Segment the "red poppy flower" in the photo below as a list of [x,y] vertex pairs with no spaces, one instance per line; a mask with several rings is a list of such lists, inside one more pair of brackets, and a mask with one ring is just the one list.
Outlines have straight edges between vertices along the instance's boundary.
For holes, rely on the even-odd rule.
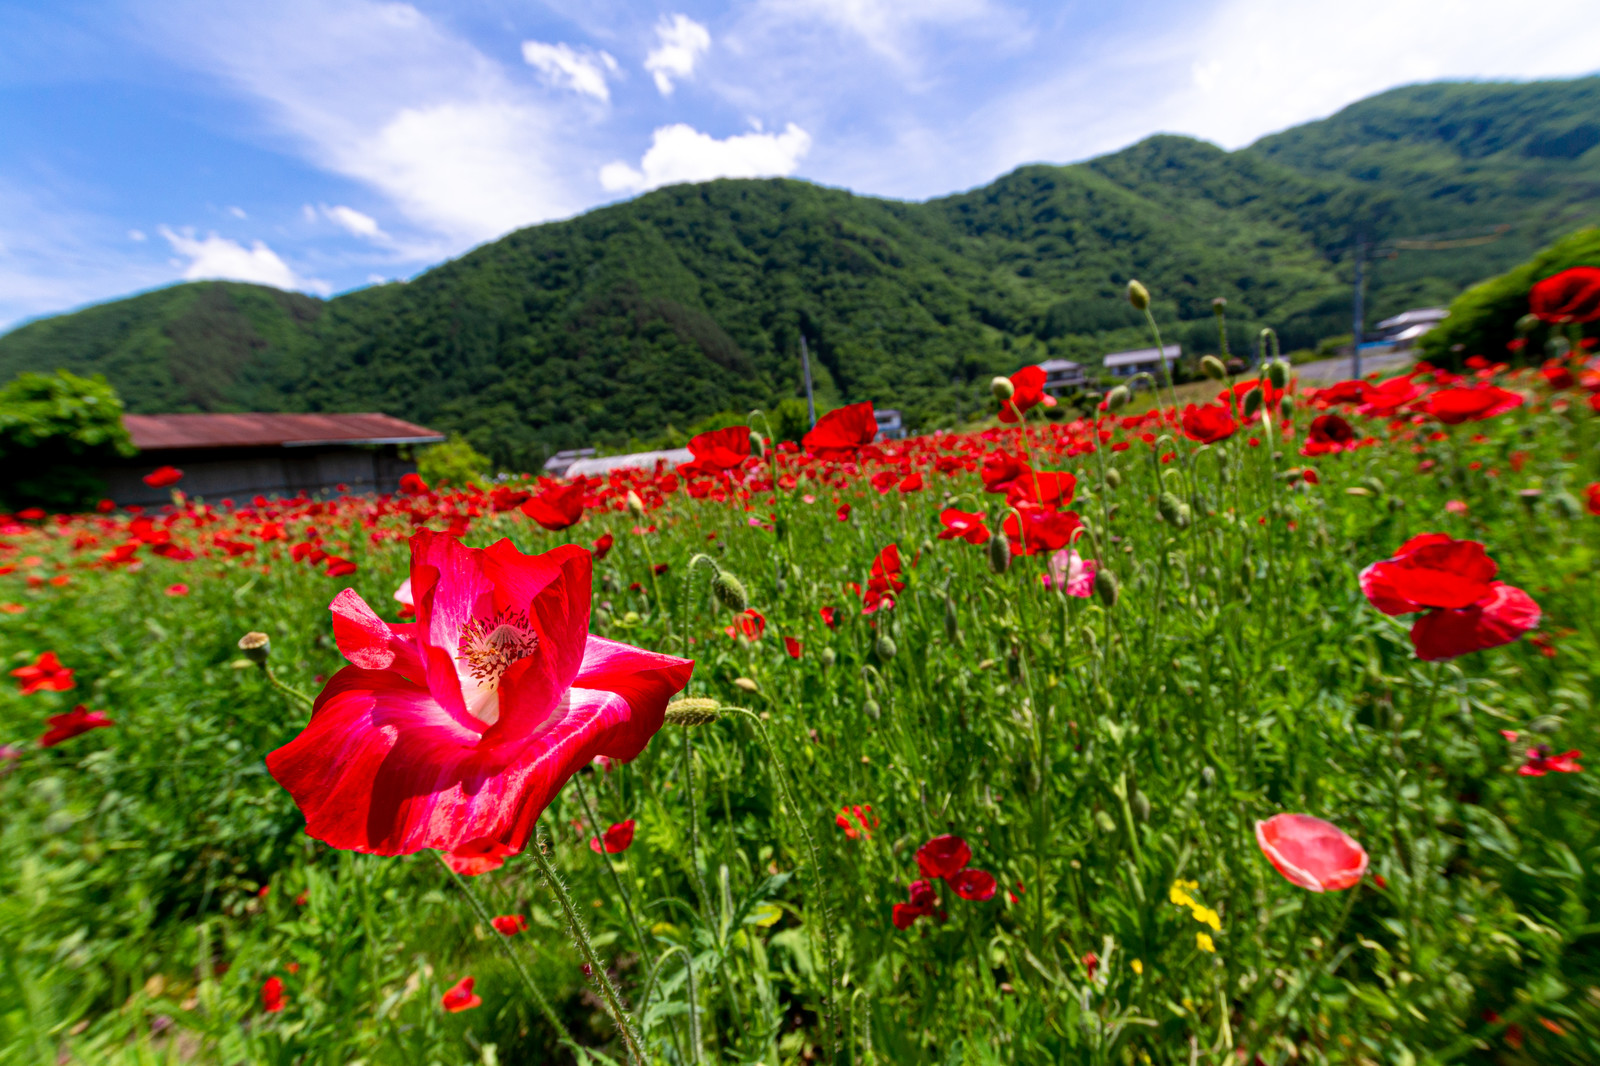
[[350,589],[332,602],[334,638],[350,664],[334,676],[318,697],[309,724],[295,740],[266,756],[270,773],[290,792],[307,820],[307,833],[336,847],[381,854],[408,854],[425,847],[448,851],[484,839],[520,852],[539,814],[571,775],[599,754],[626,761],[636,757],[662,724],[666,700],[686,685],[694,663],[589,635],[592,565],[589,552],[571,544],[537,556],[523,555],[506,539],[484,549],[468,549],[453,537],[424,530],[412,535],[411,581],[418,619],[414,624],[387,625]]
[[446,853],[446,862],[453,871],[464,876],[476,876],[500,868],[509,857],[517,851],[496,841],[485,838],[480,838],[462,844]]
[[1070,505],[1075,495],[1076,479],[1070,472],[1052,471],[1032,471],[1027,475],[1015,481],[1007,491],[1007,501],[1013,505],[1025,502],[1056,507],[1064,507]]
[[575,482],[547,489],[521,505],[521,511],[547,530],[557,531],[571,527],[579,521],[583,513],[584,485]]
[[1359,404],[1366,401],[1370,387],[1358,378],[1337,383],[1329,387],[1313,392],[1308,399],[1312,404],[1322,406],[1331,406],[1343,404]]
[[1550,359],[1543,364],[1539,372],[1548,387],[1554,391],[1559,391],[1571,388],[1576,382],[1570,367],[1561,360],[1557,359]]
[[1368,386],[1365,397],[1356,410],[1362,416],[1384,418],[1393,416],[1404,406],[1421,394],[1421,389],[1409,375],[1385,380],[1377,385]]
[[1454,540],[1444,533],[1418,535],[1402,545],[1393,558],[1370,565],[1360,574],[1361,589],[1373,605],[1389,616],[1427,610],[1413,625],[1410,636],[1419,658],[1434,662],[1513,642],[1540,622],[1540,608],[1523,590],[1492,579],[1498,569],[1478,542]]
[[421,476],[414,472],[409,472],[402,475],[399,481],[399,488],[402,494],[419,495],[429,492],[429,486]]
[[949,878],[964,869],[972,859],[971,850],[965,839],[948,834],[935,837],[926,843],[914,854],[920,870],[928,878]]
[[989,872],[973,869],[962,869],[948,879],[951,886],[958,896],[964,899],[982,902],[993,898],[997,889],[996,879]]
[[18,679],[20,694],[25,696],[42,689],[50,691],[66,691],[74,688],[73,669],[64,667],[52,650],[41,654],[33,664],[11,669],[10,674]]
[[911,927],[918,918],[934,914],[937,906],[937,895],[931,883],[926,880],[919,880],[912,883],[908,889],[909,903],[895,905],[892,912],[892,921],[897,929],[904,930]]
[[985,516],[980,512],[964,512],[954,508],[945,508],[939,516],[944,528],[938,535],[940,540],[963,539],[972,544],[982,544],[987,542],[992,535],[985,524]]
[[863,596],[864,613],[872,613],[886,604],[892,606],[893,596],[905,587],[905,583],[901,578],[901,562],[897,544],[890,544],[879,552],[872,565],[866,591]]
[[1002,404],[999,414],[1000,421],[1013,425],[1020,421],[1019,412],[1024,414],[1035,406],[1042,404],[1047,407],[1056,406],[1056,398],[1044,392],[1047,373],[1038,365],[1031,365],[1022,368],[1009,377],[1015,392],[1010,400]]
[[1338,414],[1324,414],[1313,419],[1308,430],[1307,441],[1300,451],[1303,456],[1315,456],[1351,450],[1355,447],[1356,433],[1349,423]]
[[47,719],[49,729],[40,737],[39,746],[45,748],[52,747],[74,737],[95,729],[111,727],[115,722],[102,711],[90,711],[80,703],[69,712],[52,716]]
[[1083,955],[1081,960],[1086,970],[1088,980],[1093,981],[1097,972],[1100,961],[1098,955],[1093,952],[1088,952]]
[[1007,493],[1013,485],[1031,475],[1031,466],[1022,458],[1001,450],[987,454],[984,458],[980,474],[985,486],[985,491],[991,493]]
[[759,641],[763,636],[766,624],[764,616],[751,607],[734,617],[734,627],[729,627],[731,636],[734,632],[753,643]]
[[851,515],[851,506],[848,502],[839,506],[836,511],[837,520],[841,522],[847,522]]
[[614,545],[614,537],[611,532],[607,532],[594,541],[592,547],[596,561],[603,560],[608,554]]
[[1440,389],[1428,395],[1415,405],[1416,409],[1448,425],[1455,425],[1470,421],[1479,421],[1496,416],[1519,406],[1525,401],[1522,395],[1493,385],[1480,384],[1469,387],[1455,387]]
[[899,492],[905,494],[923,490],[926,485],[920,471],[914,471],[902,478],[897,487]]
[[739,425],[699,434],[689,440],[687,448],[695,458],[695,465],[699,470],[712,471],[735,470],[751,455],[751,432],[749,426]]
[[1590,515],[1600,516],[1600,481],[1587,486],[1585,490],[1585,507]]
[[843,461],[854,457],[859,449],[872,443],[877,434],[878,429],[871,402],[862,402],[826,413],[804,437],[802,442],[807,451],[820,459],[832,461]]
[[482,999],[473,992],[475,980],[471,975],[463,978],[442,995],[441,1004],[446,1011],[456,1013],[481,1006]]
[[1537,777],[1551,772],[1570,773],[1582,772],[1582,768],[1576,761],[1583,756],[1579,750],[1572,750],[1559,754],[1552,754],[1547,745],[1540,744],[1526,750],[1526,763],[1518,769],[1519,775]]
[[528,921],[525,916],[518,914],[516,915],[500,915],[491,919],[491,923],[495,930],[505,937],[510,937],[528,929]]
[[1529,293],[1530,311],[1543,321],[1556,324],[1579,322],[1584,323],[1600,320],[1600,267],[1577,265],[1533,285]]
[[1238,423],[1226,405],[1219,403],[1200,406],[1191,403],[1186,406],[1182,414],[1181,424],[1184,434],[1192,440],[1205,444],[1212,444],[1230,437],[1237,431]]
[[1324,820],[1304,814],[1280,814],[1264,821],[1257,821],[1255,829],[1258,845],[1275,868],[1292,883],[1315,892],[1344,890],[1358,883],[1368,868],[1368,855],[1358,843],[1337,827]]
[[859,838],[870,839],[871,831],[877,828],[880,824],[870,805],[842,806],[836,818],[836,825],[843,830],[848,839],[855,839]]
[[885,494],[896,485],[899,476],[894,470],[883,470],[873,475],[870,481],[873,488],[881,495]]
[[786,653],[793,659],[798,660],[802,657],[803,649],[802,642],[793,636],[783,636],[783,643]]
[[[627,850],[633,842],[635,830],[635,819],[629,819],[609,826],[602,834],[604,851],[610,854],[619,853]],[[602,838],[590,838],[589,845],[592,850],[599,854],[602,849]]]
[[824,606],[819,609],[819,613],[824,623],[828,628],[833,629],[837,628],[838,620],[838,608],[831,606]]
[[163,488],[173,486],[183,478],[183,471],[169,465],[163,465],[141,479],[149,486],[155,488]]
[[[1058,511],[1053,508],[1037,506],[1023,502],[1016,505],[1016,512],[1005,516],[1003,527],[1010,541],[1010,550],[1013,555],[1031,555],[1052,552],[1069,546],[1082,526],[1079,516],[1073,511]],[[1022,520],[1019,525],[1018,514]]]
[[267,978],[260,989],[260,996],[263,1009],[269,1013],[278,1013],[284,1008],[284,985],[282,979],[274,975]]

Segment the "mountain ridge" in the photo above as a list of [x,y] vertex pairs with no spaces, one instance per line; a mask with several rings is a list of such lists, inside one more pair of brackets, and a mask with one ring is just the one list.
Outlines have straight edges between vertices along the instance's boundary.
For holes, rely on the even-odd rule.
[[1600,76],[1559,82],[1431,84],[1392,90],[1235,151],[1165,133],[1078,165],[1022,165],[981,187],[920,202],[887,200],[790,179],[729,179],[667,187],[563,221],[522,228],[401,282],[355,290],[327,300],[234,282],[190,282],[31,322],[0,337],[0,377],[33,368],[105,373],[133,410],[381,410],[461,434],[504,466],[534,466],[550,448],[652,437],[718,411],[766,407],[799,392],[797,337],[806,332],[822,401],[873,399],[924,427],[977,411],[989,375],[1052,355],[1093,362],[1105,351],[1144,342],[1139,320],[1121,298],[1131,276],[1149,283],[1164,331],[1188,351],[1217,349],[1211,298],[1227,297],[1236,352],[1269,324],[1294,348],[1349,331],[1349,253],[1357,243],[1506,223],[1512,228],[1492,244],[1449,254],[1410,253],[1375,265],[1368,302],[1375,318],[1412,304],[1439,303],[1600,214]]

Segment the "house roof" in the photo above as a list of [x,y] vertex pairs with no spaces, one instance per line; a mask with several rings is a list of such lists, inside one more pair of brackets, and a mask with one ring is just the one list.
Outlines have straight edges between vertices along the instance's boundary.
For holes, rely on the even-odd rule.
[[1082,369],[1080,364],[1070,360],[1058,358],[1050,358],[1036,365],[1048,374]]
[[1408,310],[1380,322],[1377,327],[1384,330],[1426,323],[1430,324],[1440,322],[1450,314],[1447,308],[1419,308]]
[[236,414],[192,414],[124,415],[124,423],[136,447],[143,451],[260,447],[299,447],[334,444],[418,444],[444,441],[444,434],[381,413],[323,414],[240,413]]
[[1172,362],[1182,357],[1179,345],[1168,345],[1164,349],[1150,348],[1112,353],[1105,356],[1103,362],[1106,367],[1114,367],[1147,363],[1157,363],[1163,350],[1165,361]]
[[695,456],[686,448],[673,449],[578,459],[569,465],[562,476],[568,477],[604,475],[618,469],[636,469],[651,470],[660,462],[665,462],[669,471],[681,464],[692,462]]

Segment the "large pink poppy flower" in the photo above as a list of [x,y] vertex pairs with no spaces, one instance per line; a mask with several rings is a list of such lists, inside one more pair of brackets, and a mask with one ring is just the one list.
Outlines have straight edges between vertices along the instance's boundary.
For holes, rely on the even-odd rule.
[[1322,819],[1303,814],[1280,814],[1255,824],[1257,844],[1274,867],[1292,883],[1315,892],[1337,891],[1349,888],[1359,882],[1368,869],[1369,857],[1361,845],[1337,827]]
[[350,589],[331,603],[335,641],[351,665],[337,672],[317,699],[308,725],[295,740],[266,756],[269,772],[289,791],[307,820],[307,833],[338,848],[380,854],[408,854],[427,847],[450,852],[464,846],[521,850],[542,810],[574,773],[599,755],[625,761],[635,758],[661,726],[666,702],[688,682],[694,663],[590,635],[592,558],[588,550],[568,544],[538,556],[523,555],[506,539],[482,550],[467,548],[452,536],[423,530],[412,536],[411,580],[417,622],[390,626]]

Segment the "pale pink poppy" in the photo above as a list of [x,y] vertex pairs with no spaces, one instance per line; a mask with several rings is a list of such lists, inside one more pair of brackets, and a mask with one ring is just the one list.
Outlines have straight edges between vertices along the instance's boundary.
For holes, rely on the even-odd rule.
[[1098,565],[1094,559],[1084,560],[1074,549],[1060,549],[1049,558],[1047,587],[1060,589],[1068,595],[1081,598],[1092,596]]
[[1362,846],[1337,827],[1324,820],[1304,814],[1280,814],[1264,821],[1257,821],[1255,829],[1258,845],[1271,863],[1286,879],[1299,886],[1315,892],[1343,890],[1357,884],[1367,871],[1369,858]]

